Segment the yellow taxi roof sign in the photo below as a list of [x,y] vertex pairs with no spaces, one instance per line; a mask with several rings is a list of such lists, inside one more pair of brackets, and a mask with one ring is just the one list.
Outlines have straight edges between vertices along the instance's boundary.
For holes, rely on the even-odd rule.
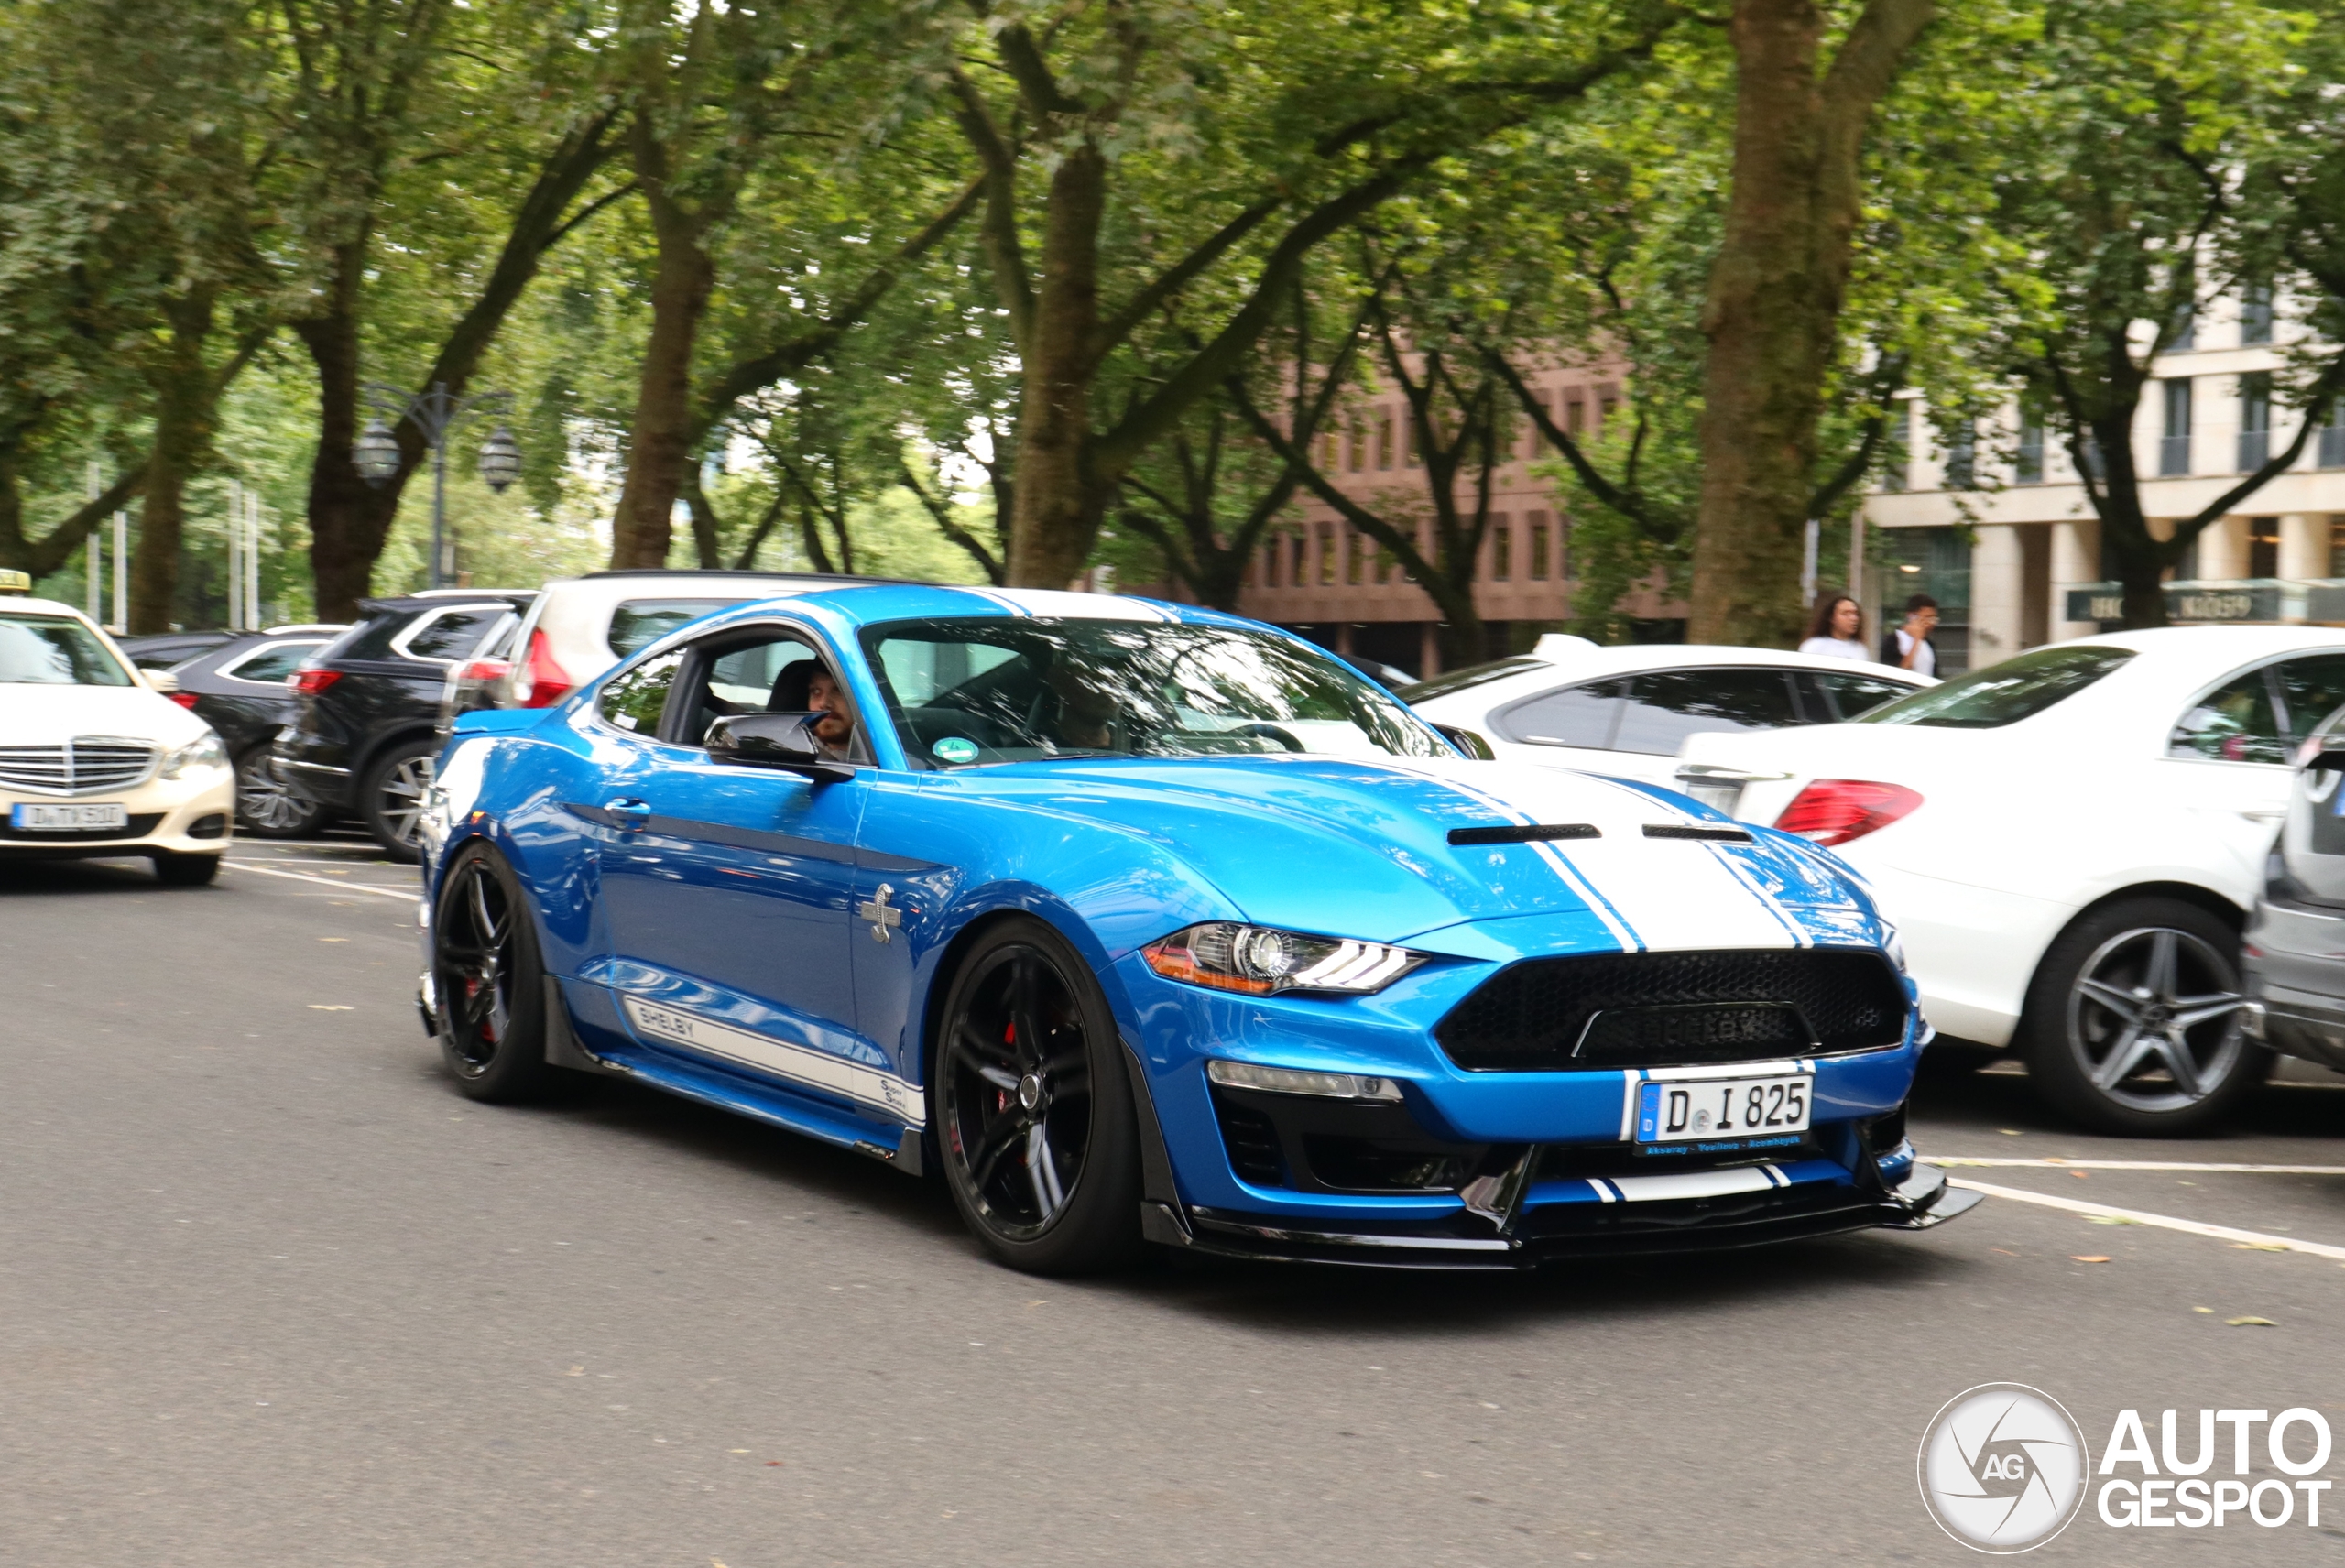
[[22,571],[8,569],[0,569],[0,594],[29,594],[33,586],[33,580],[30,574]]

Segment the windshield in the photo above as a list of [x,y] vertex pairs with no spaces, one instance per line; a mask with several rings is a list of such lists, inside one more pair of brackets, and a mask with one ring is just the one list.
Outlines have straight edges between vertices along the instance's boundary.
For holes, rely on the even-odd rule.
[[1394,693],[1409,703],[1420,702],[1528,671],[1551,668],[1546,660],[1529,657],[1519,657],[1470,666],[1397,688]]
[[135,684],[132,676],[87,626],[70,617],[0,613],[0,683],[22,683],[123,687]]
[[1194,625],[986,617],[889,623],[863,630],[863,648],[880,681],[899,735],[916,767],[981,765],[1069,756],[1166,757],[1312,753],[1360,757],[1449,755],[1447,747],[1389,694],[1333,660],[1282,638],[1247,630]]
[[1854,723],[1992,729],[2032,717],[2091,684],[2133,658],[2134,650],[2103,646],[2073,646],[2045,648],[2023,654],[1923,690],[1861,714]]

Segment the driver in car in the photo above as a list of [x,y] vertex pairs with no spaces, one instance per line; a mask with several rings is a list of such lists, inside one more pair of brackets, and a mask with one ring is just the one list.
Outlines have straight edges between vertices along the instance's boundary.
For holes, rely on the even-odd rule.
[[806,709],[815,716],[810,729],[826,759],[844,762],[852,760],[850,752],[856,717],[850,696],[826,669],[817,666],[807,678]]

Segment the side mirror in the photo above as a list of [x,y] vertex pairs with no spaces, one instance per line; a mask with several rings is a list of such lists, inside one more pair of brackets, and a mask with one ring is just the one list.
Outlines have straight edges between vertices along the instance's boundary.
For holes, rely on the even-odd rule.
[[719,763],[793,772],[818,781],[840,781],[854,777],[852,766],[823,757],[812,728],[816,716],[810,713],[756,713],[719,716],[711,724],[704,744],[712,759]]
[[1433,724],[1432,727],[1470,758],[1477,760],[1495,760],[1497,756],[1487,739],[1473,730],[1460,726]]

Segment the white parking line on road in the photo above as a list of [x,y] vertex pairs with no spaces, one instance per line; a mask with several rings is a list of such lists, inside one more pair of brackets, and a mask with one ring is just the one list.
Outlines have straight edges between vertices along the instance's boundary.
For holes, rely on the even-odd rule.
[[2233,1242],[2254,1247],[2301,1252],[2345,1262],[2345,1247],[2192,1221],[2164,1215],[1958,1179],[1949,1179],[1949,1184],[1991,1196],[2036,1204],[2092,1216],[2117,1218],[2142,1225]]
[[234,860],[224,860],[227,868],[306,882],[343,891],[355,891],[412,901],[420,901],[420,895],[369,886],[362,883],[338,881],[302,873],[277,870]]
[[1978,1157],[1950,1157],[1925,1155],[1925,1162],[1943,1167],[1984,1167],[2252,1173],[2326,1175],[2345,1176],[2345,1166],[2108,1160],[2050,1157],[2039,1159]]

